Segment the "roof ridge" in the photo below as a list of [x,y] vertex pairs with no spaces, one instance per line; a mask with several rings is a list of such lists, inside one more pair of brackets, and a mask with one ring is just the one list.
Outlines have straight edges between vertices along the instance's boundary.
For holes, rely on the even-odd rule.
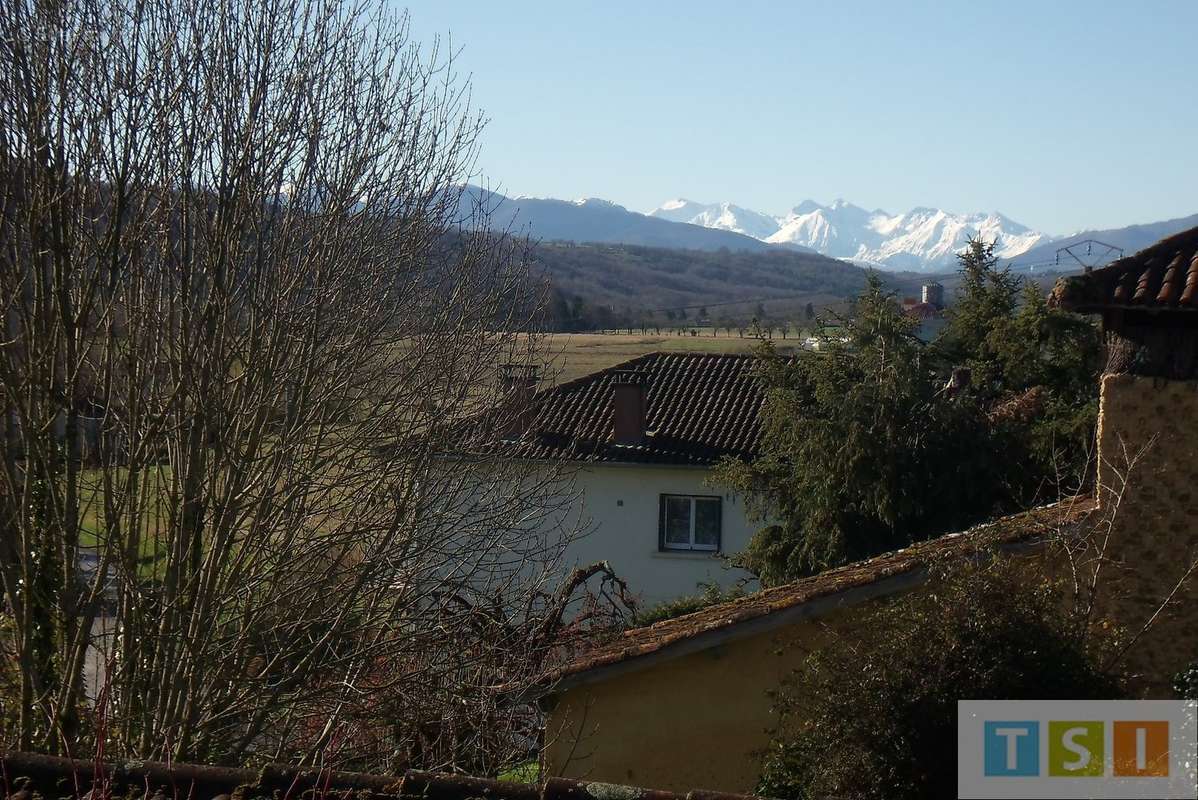
[[[299,795],[356,797],[371,800],[399,800],[434,797],[443,800],[466,800],[485,797],[494,800],[597,800],[610,797],[679,800],[702,797],[712,800],[757,800],[752,796],[694,790],[655,790],[621,784],[598,783],[576,778],[547,777],[532,783],[452,773],[405,769],[396,774],[352,772],[308,767],[287,763],[271,763],[252,769],[198,763],[106,758],[97,761],[10,750],[0,752],[0,768],[13,796],[52,796],[80,800],[101,793],[115,797],[128,795],[163,796],[187,794],[198,798],[240,796],[259,797]],[[73,791],[62,788],[74,785]]]
[[1198,308],[1198,258],[1198,226],[1170,235],[1130,255],[1124,256],[1103,267],[1063,277],[1056,282],[1048,298],[1050,307],[1084,313],[1121,309],[1194,313]]
[[628,369],[629,365],[639,362],[646,361],[658,356],[662,355],[661,351],[652,351],[581,376],[560,384],[555,384],[539,390],[534,394],[534,401],[537,397],[560,390],[581,385],[592,382],[598,378],[618,371]]
[[731,608],[748,602],[763,595],[780,594],[793,590],[797,585],[849,572],[853,569],[865,567],[881,560],[885,560],[943,539],[983,533],[987,530],[1027,517],[1034,513],[1064,506],[1071,501],[1084,501],[1086,498],[1076,497],[981,521],[964,530],[947,532],[938,536],[913,542],[908,545],[824,570],[746,595],[718,603],[640,628],[635,628],[622,632],[621,636],[640,630],[645,630],[696,615],[715,612],[722,608]]
[[1158,255],[1163,252],[1168,252],[1173,248],[1186,244],[1191,237],[1198,239],[1198,226],[1169,235],[1133,253],[1125,255],[1105,266],[1091,270],[1090,275],[1098,273],[1113,273],[1137,260]]
[[617,371],[626,370],[634,363],[652,360],[659,357],[676,356],[686,356],[710,358],[755,359],[757,355],[750,353],[713,353],[679,350],[654,350],[598,370],[572,379],[566,382],[544,387],[535,393],[534,398],[556,391],[589,383]]

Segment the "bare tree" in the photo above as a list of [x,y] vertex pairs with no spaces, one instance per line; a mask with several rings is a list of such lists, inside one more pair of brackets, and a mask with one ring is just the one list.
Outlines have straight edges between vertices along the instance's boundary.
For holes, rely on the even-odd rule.
[[[564,605],[586,581],[559,586],[561,555],[572,534],[569,479],[496,458],[449,464],[442,454],[482,451],[520,411],[494,377],[499,361],[537,358],[538,340],[522,336],[542,299],[525,271],[522,243],[487,231],[485,195],[466,191],[482,123],[447,55],[411,43],[406,18],[377,6],[318,0],[194,4],[172,0],[58,3],[17,0],[0,9],[0,314],[0,381],[4,442],[0,497],[0,577],[11,618],[5,621],[6,663],[17,693],[5,715],[13,745],[54,750],[101,744],[131,756],[236,762],[253,756],[295,759],[339,749],[382,764],[491,769],[526,744],[527,724],[487,688],[528,679],[559,641]],[[103,683],[103,724],[86,720],[89,677]],[[449,424],[505,402],[511,412],[486,425]],[[543,520],[565,520],[550,535]]]

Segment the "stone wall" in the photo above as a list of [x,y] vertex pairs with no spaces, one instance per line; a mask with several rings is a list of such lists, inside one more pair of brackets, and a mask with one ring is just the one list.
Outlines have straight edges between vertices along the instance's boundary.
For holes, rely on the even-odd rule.
[[1127,667],[1140,676],[1137,684],[1143,693],[1167,699],[1171,677],[1198,657],[1198,574],[1182,579],[1198,558],[1198,381],[1109,374],[1103,377],[1098,432],[1100,511],[1113,521],[1106,554],[1112,559],[1102,578],[1103,609],[1132,636],[1139,632],[1179,583],[1177,594],[1128,653]]

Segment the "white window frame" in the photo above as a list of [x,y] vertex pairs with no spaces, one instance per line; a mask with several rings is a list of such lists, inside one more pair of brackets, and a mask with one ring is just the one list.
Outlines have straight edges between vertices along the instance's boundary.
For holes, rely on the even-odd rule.
[[[718,495],[694,495],[670,493],[661,493],[659,502],[661,518],[659,532],[659,549],[664,552],[688,552],[717,553],[721,551],[723,530],[722,497]],[[697,519],[697,504],[699,500],[716,502],[719,509],[718,527],[715,545],[698,544],[695,539],[695,530]],[[686,545],[668,542],[668,514],[669,501],[684,499],[690,501],[689,528],[689,541]]]

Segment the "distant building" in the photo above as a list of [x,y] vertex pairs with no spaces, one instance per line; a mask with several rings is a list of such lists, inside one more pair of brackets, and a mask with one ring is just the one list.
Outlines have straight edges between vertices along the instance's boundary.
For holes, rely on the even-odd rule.
[[941,309],[933,304],[926,302],[920,302],[911,306],[905,310],[908,315],[915,317],[921,320],[929,320],[941,317]]
[[919,327],[916,333],[922,341],[930,341],[936,337],[947,322],[942,306],[927,300],[929,296],[942,298],[942,289],[939,284],[931,284],[923,287],[923,301],[917,302],[912,298],[905,298],[902,305],[903,313],[919,321]]
[[944,290],[941,284],[934,282],[922,286],[922,302],[933,306],[940,310],[944,309]]

